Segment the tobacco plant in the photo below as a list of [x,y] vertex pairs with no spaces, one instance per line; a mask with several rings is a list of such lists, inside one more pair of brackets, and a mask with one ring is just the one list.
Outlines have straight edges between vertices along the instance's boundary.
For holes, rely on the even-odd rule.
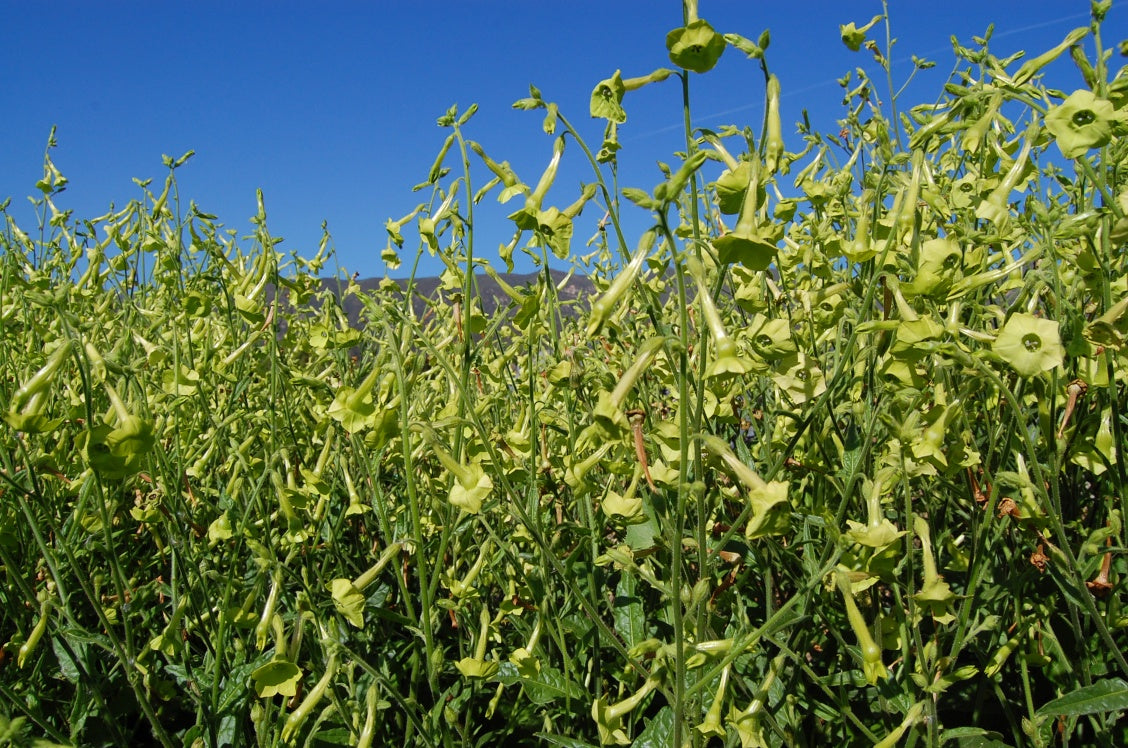
[[[1128,289],[1128,78],[1100,33],[1109,2],[1092,2],[1092,20],[1042,55],[997,57],[989,30],[970,47],[954,43],[955,67],[934,103],[909,107],[897,89],[888,12],[840,31],[863,63],[841,79],[844,111],[836,133],[783,123],[767,30],[754,40],[714,29],[687,0],[682,25],[667,34],[670,69],[616,72],[593,88],[590,115],[605,127],[598,147],[538,88],[513,106],[537,114],[550,145],[543,173],[521,175],[469,137],[475,107],[442,115],[443,141],[413,209],[386,223],[388,268],[414,257],[406,282],[320,279],[334,259],[328,234],[312,259],[279,252],[261,196],[249,241],[178,194],[174,173],[192,157],[167,158],[164,184],[138,180],[139,199],[88,221],[58,207],[66,182],[47,151],[35,232],[25,233],[6,213],[0,260],[0,518],[0,739],[14,744],[309,745],[855,745],[1124,745],[1128,618],[1123,610]],[[686,147],[655,173],[653,188],[619,184],[631,93],[647,85],[680,90]],[[725,54],[744,57],[763,73],[763,120],[755,126],[696,127],[691,104],[695,81]],[[509,207],[501,262],[523,251],[542,269],[536,282],[514,288],[483,253],[478,205],[492,199]],[[571,194],[554,183],[564,158],[590,164],[590,182]],[[445,267],[433,297],[417,293],[414,272],[428,254]],[[1059,92],[1049,76],[1070,59],[1086,88]],[[484,273],[503,290],[498,311],[481,296]],[[570,274],[586,274],[595,291],[574,298]]]

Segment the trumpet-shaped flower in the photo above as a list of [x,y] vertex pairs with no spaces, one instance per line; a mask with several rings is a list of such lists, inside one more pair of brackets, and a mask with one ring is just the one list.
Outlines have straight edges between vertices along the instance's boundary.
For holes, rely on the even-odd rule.
[[780,481],[766,482],[754,471],[737,457],[723,440],[713,435],[704,435],[701,440],[706,450],[723,461],[737,478],[747,491],[747,497],[752,509],[752,515],[745,530],[746,538],[753,539],[767,535],[780,535],[786,533],[790,526],[790,504],[788,500],[788,484]]
[[457,474],[449,493],[448,499],[451,504],[471,514],[479,514],[483,502],[493,489],[493,483],[480,464],[475,462],[467,465]]
[[937,623],[945,624],[956,620],[950,608],[956,599],[948,584],[938,573],[932,550],[929,524],[921,515],[914,515],[914,530],[921,542],[923,557],[924,578],[922,587],[914,596],[914,600],[930,613]]
[[714,240],[713,245],[722,264],[739,263],[752,270],[765,270],[770,266],[778,253],[778,247],[762,229],[758,222],[759,200],[759,163],[753,160],[750,167],[752,172],[735,229]]
[[722,213],[730,215],[739,214],[752,178],[753,171],[751,163],[747,161],[741,161],[735,167],[727,169],[719,176],[713,186],[717,194],[718,207]]
[[779,360],[775,367],[775,372],[772,377],[774,382],[780,389],[784,390],[794,403],[801,404],[821,395],[826,389],[825,379],[821,370],[815,362],[809,361],[804,353],[798,351]]
[[874,639],[870,629],[857,605],[846,572],[839,569],[837,576],[837,584],[843,597],[848,619],[856,637],[862,654],[863,670],[867,682],[874,686],[879,680],[889,678],[889,672],[882,660],[882,651],[880,646]]
[[658,681],[652,678],[645,681],[637,692],[615,704],[608,704],[602,697],[593,701],[591,714],[597,725],[601,745],[629,745],[631,741],[622,724],[623,718],[639,705],[658,685]]
[[485,659],[489,633],[490,617],[488,609],[484,605],[479,615],[480,628],[473,656],[464,657],[454,664],[463,676],[470,678],[485,679],[492,677],[498,672],[500,665],[498,661]]
[[716,32],[704,19],[695,19],[685,26],[671,31],[667,34],[666,43],[670,59],[676,65],[684,69],[699,73],[705,73],[713,68],[725,50],[727,44],[723,36]]
[[1025,313],[1015,313],[1006,323],[992,346],[993,351],[1010,365],[1022,377],[1032,377],[1055,368],[1063,363],[1064,349],[1060,338],[1058,321],[1041,319]]
[[909,297],[917,295],[940,297],[947,294],[958,277],[962,261],[961,249],[956,241],[946,238],[938,238],[924,241],[921,247],[916,276],[911,283],[901,285],[904,294]]
[[1111,138],[1113,126],[1117,114],[1111,102],[1096,96],[1089,90],[1078,90],[1069,96],[1062,104],[1051,109],[1045,117],[1045,126],[1053,134],[1062,153],[1067,158],[1076,158],[1092,148],[1097,148],[1107,144]]
[[621,71],[617,69],[611,78],[601,81],[593,90],[590,101],[590,115],[594,118],[605,118],[609,123],[620,124],[626,122],[627,116],[621,104],[625,93],[642,87],[647,84],[664,80],[674,72],[663,67],[648,75],[624,80],[621,76]]
[[643,511],[643,503],[641,499],[634,496],[631,491],[625,496],[609,490],[601,502],[602,511],[609,517],[618,517],[626,521],[644,520]]

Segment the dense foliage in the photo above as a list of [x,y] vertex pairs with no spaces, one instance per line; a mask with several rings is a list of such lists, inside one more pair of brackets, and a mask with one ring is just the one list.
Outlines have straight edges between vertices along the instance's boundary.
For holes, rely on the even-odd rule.
[[[439,292],[419,314],[410,290],[388,281],[369,294],[346,280],[331,294],[317,278],[331,251],[306,259],[277,252],[261,207],[250,246],[176,193],[173,158],[164,185],[118,211],[87,221],[55,207],[66,181],[47,156],[39,203],[43,224],[29,236],[9,216],[0,239],[0,638],[0,744],[325,745],[823,745],[1124,745],[1128,740],[1128,614],[1123,609],[1128,339],[1128,73],[1111,74],[1099,29],[1109,3],[1093,2],[1093,21],[1041,56],[996,59],[988,34],[964,48],[937,102],[907,109],[895,94],[884,47],[866,37],[885,17],[841,33],[866,64],[842,79],[845,113],[836,134],[783,128],[766,32],[756,40],[714,31],[692,3],[666,42],[674,69],[598,83],[590,113],[607,121],[603,144],[589,150],[568,119],[535,89],[515,106],[539,112],[554,145],[548,169],[529,184],[466,137],[472,112],[449,111],[438,123],[449,132],[424,184],[429,200],[388,227],[387,263],[396,265],[410,236],[446,266]],[[682,85],[687,143],[652,190],[617,187],[618,130],[636,88]],[[744,54],[764,71],[764,122],[757,128],[692,129],[691,86],[723,54]],[[507,289],[508,308],[483,314],[475,273],[499,274],[475,249],[475,205],[490,198],[515,207],[505,261],[524,250],[545,268],[539,284]],[[592,163],[591,185],[558,201],[552,184],[565,150]],[[589,268],[597,294],[566,300],[548,270],[550,260]],[[1089,88],[1066,94],[1047,87],[1045,67],[1073,58]],[[585,205],[594,233],[581,260],[573,234]],[[653,225],[628,240],[628,213]],[[884,102],[865,66],[890,79]],[[342,311],[348,297],[363,304],[358,322]]]

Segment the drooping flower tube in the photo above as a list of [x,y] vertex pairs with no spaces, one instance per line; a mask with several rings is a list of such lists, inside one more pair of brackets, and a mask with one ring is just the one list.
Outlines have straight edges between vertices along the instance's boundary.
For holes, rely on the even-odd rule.
[[517,194],[527,194],[529,188],[521,182],[511,167],[508,161],[496,162],[487,155],[481,145],[473,141],[468,141],[467,145],[479,156],[487,167],[503,184],[504,188],[498,197],[498,201],[504,204]]
[[776,244],[764,238],[759,231],[758,214],[759,162],[754,159],[751,163],[752,174],[745,195],[739,218],[735,229],[714,240],[713,245],[722,264],[739,263],[752,270],[766,270],[771,264],[778,252]]
[[779,101],[780,97],[780,83],[778,77],[771,73],[768,78],[766,89],[767,104],[766,111],[766,129],[764,142],[765,164],[769,175],[776,173],[784,153],[784,145],[782,135],[782,126]]
[[874,686],[879,680],[889,678],[889,672],[882,660],[882,652],[881,648],[874,639],[869,627],[856,603],[846,571],[840,569],[836,575],[836,583],[843,597],[849,622],[858,642],[862,654],[863,670],[867,682]]
[[489,627],[491,619],[487,606],[483,605],[479,615],[480,628],[473,655],[461,659],[454,665],[463,676],[470,678],[484,679],[489,678],[496,674],[500,666],[499,662],[486,659],[486,652],[489,636]]
[[587,331],[589,337],[598,333],[603,325],[616,309],[623,296],[637,278],[657,236],[657,230],[652,228],[643,234],[639,242],[635,255],[619,275],[614,279],[609,287],[599,299],[592,304]]
[[40,433],[51,430],[62,422],[58,420],[52,421],[44,417],[43,413],[47,400],[47,395],[54,383],[55,378],[72,351],[72,343],[68,340],[60,343],[51,353],[42,367],[16,390],[9,403],[8,411],[2,415],[4,419],[13,429],[30,433]]
[[937,623],[944,624],[954,621],[955,617],[950,608],[956,599],[948,584],[938,573],[931,543],[930,529],[927,521],[919,515],[914,514],[913,526],[915,532],[921,543],[923,564],[923,585],[914,596],[914,600],[930,613]]
[[660,68],[645,76],[623,79],[620,70],[616,70],[612,77],[599,82],[592,91],[589,108],[591,117],[604,119],[613,124],[622,124],[628,119],[621,103],[626,92],[636,90],[648,84],[662,81],[668,78],[674,72],[665,68]]
[[386,547],[374,565],[353,580],[342,578],[333,579],[328,586],[336,609],[350,624],[359,629],[363,629],[364,623],[363,612],[366,600],[363,592],[402,550],[404,544],[396,542]]
[[897,530],[896,526],[885,517],[881,505],[881,496],[885,482],[889,477],[886,472],[879,472],[874,478],[867,496],[867,523],[864,525],[855,521],[847,520],[847,524],[850,529],[846,534],[851,540],[865,546],[877,549],[885,548],[903,536],[906,532]]
[[1027,169],[1027,161],[1032,144],[1037,137],[1039,128],[1036,121],[1032,121],[1025,134],[1022,148],[1002,181],[976,209],[976,218],[990,221],[1002,230],[1009,223],[1009,209],[1008,200],[1010,195]]
[[1062,42],[1053,48],[1037,56],[1026,61],[1012,77],[1011,82],[1016,86],[1024,85],[1038,72],[1047,65],[1057,59],[1063,52],[1081,41],[1089,32],[1089,27],[1078,27],[1069,32]]
[[444,448],[439,443],[438,435],[428,427],[419,427],[421,432],[435,456],[454,478],[448,496],[448,502],[470,514],[476,514],[480,512],[483,503],[493,489],[493,481],[478,462],[461,463]]
[[535,230],[538,226],[538,216],[543,200],[555,179],[565,146],[564,136],[560,135],[554,142],[553,155],[533,192],[527,195],[524,207],[509,216],[521,230]]
[[721,459],[747,490],[747,499],[752,508],[751,517],[745,531],[745,538],[752,539],[766,535],[777,535],[785,533],[790,528],[790,505],[787,498],[788,484],[778,481],[766,482],[753,470],[736,456],[722,439],[713,435],[701,435],[702,444],[708,452]]
[[629,745],[631,741],[622,724],[623,718],[640,705],[643,700],[660,684],[656,678],[648,678],[637,691],[630,696],[614,704],[607,704],[604,698],[598,698],[592,703],[591,715],[597,726],[601,744]]
[[716,737],[724,739],[725,731],[722,721],[722,707],[730,674],[731,662],[723,668],[717,688],[710,706],[703,721],[694,728],[706,738]]
[[690,257],[687,261],[687,268],[695,283],[706,321],[716,349],[716,357],[710,362],[706,374],[707,378],[731,374],[738,375],[745,374],[752,370],[752,364],[741,356],[737,342],[727,333],[713,300],[704,276],[704,270],[701,264],[696,258]]

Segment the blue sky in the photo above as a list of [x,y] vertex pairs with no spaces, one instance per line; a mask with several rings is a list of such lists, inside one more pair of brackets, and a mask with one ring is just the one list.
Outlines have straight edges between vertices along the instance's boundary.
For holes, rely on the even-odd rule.
[[[327,221],[343,269],[366,276],[383,275],[384,220],[409,212],[426,194],[410,192],[424,178],[445,134],[434,122],[451,104],[480,106],[465,132],[497,160],[509,160],[523,180],[534,184],[551,155],[552,139],[540,130],[541,113],[514,111],[510,105],[536,84],[598,149],[603,127],[587,115],[592,86],[621,68],[626,78],[668,65],[664,34],[681,23],[680,3],[670,0],[559,3],[534,1],[366,2],[18,2],[2,0],[4,27],[0,64],[7,107],[0,121],[0,200],[12,197],[10,212],[29,234],[36,223],[25,196],[34,193],[50,128],[58,126],[54,162],[71,183],[56,204],[89,219],[140,195],[131,178],[163,180],[162,153],[176,157],[191,149],[197,155],[177,173],[181,195],[241,234],[250,233],[257,187],[264,191],[270,231],[286,238],[280,249],[311,256]],[[806,108],[816,129],[833,131],[842,111],[836,79],[858,65],[879,76],[868,53],[850,53],[839,40],[839,23],[864,23],[882,10],[879,0],[769,2],[701,0],[700,14],[718,30],[756,39],[766,27],[772,31],[767,63],[781,80],[785,137]],[[938,62],[934,73],[909,90],[907,104],[935,101],[954,62],[949,38],[968,44],[995,22],[992,48],[1000,58],[1022,49],[1037,55],[1088,21],[1089,0],[891,0],[896,84],[911,71],[911,53]],[[661,180],[655,163],[683,147],[680,86],[672,79],[627,96],[628,121],[621,129],[621,184],[649,188]],[[750,124],[759,132],[764,82],[758,65],[730,48],[714,72],[690,81],[695,125]],[[566,205],[591,178],[579,149],[571,143],[549,202]],[[478,252],[490,257],[511,232],[504,215],[491,195],[479,219]],[[1128,12],[1115,0],[1103,33],[1107,47],[1128,36]],[[1055,67],[1051,85],[1068,92],[1083,84],[1069,63]],[[426,275],[442,269],[432,261],[421,268]]]

